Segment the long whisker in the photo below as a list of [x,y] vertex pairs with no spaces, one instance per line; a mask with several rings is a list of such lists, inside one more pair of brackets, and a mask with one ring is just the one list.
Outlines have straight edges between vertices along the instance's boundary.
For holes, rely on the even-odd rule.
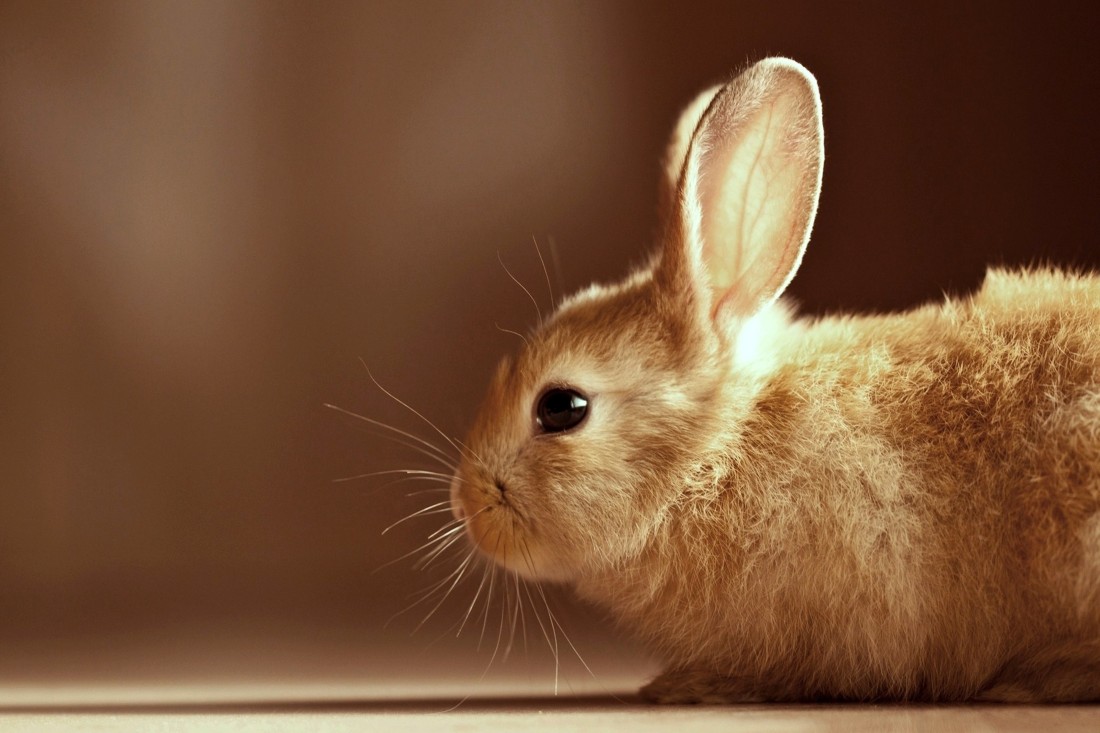
[[554,694],[557,695],[559,686],[559,660],[556,639],[552,641],[546,627],[543,623],[537,607],[530,591],[529,585],[525,582],[522,587],[527,598],[531,606],[537,624],[543,635],[545,640],[553,654],[555,663],[554,676]]
[[448,467],[453,469],[454,465],[451,461],[451,457],[433,444],[423,439],[408,432],[394,427],[382,422],[367,417],[330,403],[324,403],[325,407],[342,413],[346,415],[383,429],[390,430],[406,437],[424,446],[438,454]]
[[[426,494],[439,493],[450,493],[450,487],[444,487],[442,488],[434,488],[422,489],[406,493],[405,496],[410,498]],[[418,480],[431,482],[436,480],[429,477],[408,477],[407,481],[414,481]]]
[[[431,492],[446,492],[450,493],[450,481],[444,481],[430,475],[408,475],[392,481],[388,481],[380,486],[371,486],[372,489],[384,490],[401,483],[408,483],[411,481],[424,481],[449,484],[447,489],[427,489],[424,491],[416,491],[404,495],[413,496],[430,491]],[[363,475],[350,475],[350,477],[346,477],[339,479],[332,479],[332,483],[344,483],[358,479],[364,479]]]
[[[467,521],[465,518],[456,517],[435,530],[429,536],[430,539],[444,533],[450,533],[451,529],[458,525],[462,524]],[[471,521],[476,517],[490,508],[490,506],[485,506],[470,516],[469,520]]]
[[523,341],[528,348],[530,348],[530,343],[526,337],[522,334],[516,331],[502,327],[498,324],[494,322],[494,324],[499,331],[517,336]]
[[[447,484],[447,488],[440,488],[428,489],[406,493],[405,496],[410,497],[426,493],[450,493],[450,482],[436,477],[426,476],[405,476],[385,483],[380,486],[372,486],[371,489],[385,490],[395,485],[417,481],[424,482],[431,482]],[[350,481],[358,477],[349,477],[345,479],[334,479],[333,482]]]
[[556,624],[561,633],[563,638],[587,672],[595,679],[597,679],[595,674],[581,655],[569,637],[564,628],[554,615],[549,606],[548,600],[540,583],[536,583],[538,592],[542,596],[552,623]]
[[441,464],[453,473],[456,469],[456,463],[444,454],[429,451],[419,445],[410,442],[389,434],[366,428],[370,434],[385,439],[403,446],[415,451]]
[[551,304],[551,307],[556,307],[556,300],[553,289],[550,282],[550,279],[546,264],[537,241],[537,237],[532,234],[532,239],[541,264],[543,269]]
[[[364,360],[360,359],[362,365],[367,372],[369,377],[376,387],[389,397],[418,417],[442,437],[461,455],[465,455],[462,449],[457,443],[430,420],[421,413],[399,398],[380,384],[373,374]],[[473,450],[466,449],[476,458],[479,463],[482,463],[481,459]]]
[[414,606],[430,598],[438,591],[448,584],[455,575],[461,568],[458,566],[440,580],[429,586],[429,587],[413,593],[408,597],[417,599]]
[[522,597],[520,594],[520,579],[518,573],[513,573],[516,604],[513,614],[512,627],[509,644],[509,650],[511,649],[514,639],[516,627],[516,616],[519,615],[525,659],[528,655],[527,636],[527,630],[525,614],[523,610]]
[[[536,580],[534,583],[538,594],[541,598],[548,615],[548,620],[553,638],[552,648],[555,656],[555,696],[558,692],[558,664],[559,654],[558,649],[557,630],[561,631],[562,637],[585,669],[593,679],[598,679],[594,672],[572,642],[564,628],[553,613],[541,582]],[[525,554],[528,567],[533,567],[526,541],[521,539],[521,545]],[[528,589],[528,596],[534,607],[534,601]],[[523,587],[528,588],[526,582]],[[536,611],[536,619],[538,615]]]
[[[501,564],[502,578],[500,584],[503,597],[503,601],[501,605],[501,614],[498,631],[498,639],[497,646],[499,647],[503,633],[506,620],[511,617],[511,610],[513,606],[511,595],[511,589],[508,582],[510,572],[507,568],[507,547],[506,545]],[[502,661],[506,661],[509,657],[514,636],[514,624],[510,629],[509,637],[502,656]],[[496,650],[493,651],[495,656]]]
[[440,484],[444,484],[447,486],[421,490],[407,494],[405,496],[413,496],[425,493],[436,492],[448,493],[450,490],[450,485],[455,477],[421,476],[409,476],[396,481],[408,481],[406,482],[417,481]]
[[474,457],[479,464],[483,467],[487,467],[485,463],[476,452],[463,441],[455,437],[454,442],[463,450]]
[[[457,518],[446,523],[431,534],[429,542],[444,542],[440,546],[429,552],[414,565],[413,569],[424,570],[431,566],[436,558],[450,546],[454,544],[463,534],[465,520]],[[484,507],[470,517],[472,519],[489,507]]]
[[558,286],[559,291],[563,291],[562,282],[562,271],[558,251],[554,237],[551,235],[547,235],[548,246],[550,251],[551,263],[555,273],[554,279]]
[[[520,575],[516,571],[513,575],[518,612],[519,612],[522,631],[524,654],[525,660],[529,655],[527,636],[527,629],[525,612],[523,609],[522,596],[520,592]],[[513,543],[517,534],[516,525],[516,519],[514,514],[510,514],[510,526]],[[515,631],[513,618],[513,637]]]
[[[537,622],[549,647],[553,652],[555,664],[554,687],[554,691],[555,697],[558,693],[559,687],[559,676],[560,672],[559,655],[556,632],[552,624],[550,626],[550,630],[553,634],[553,641],[551,641],[551,635],[543,624],[536,605],[530,591],[528,583],[524,583],[523,587],[531,606]],[[533,570],[534,565],[525,539],[521,538],[521,548],[525,557],[525,561],[529,569]]]
[[[473,599],[459,628],[458,635],[460,635],[475,606],[487,579],[490,575],[491,568],[493,567],[491,563],[486,563],[481,580]],[[495,555],[501,539],[501,535],[498,532],[495,546],[492,554]],[[480,546],[485,534],[481,534],[477,538],[475,546]],[[487,596],[486,603],[486,608],[488,607],[489,599]],[[484,507],[478,512],[486,510],[489,507]],[[479,639],[478,650],[480,650],[480,641]],[[492,586],[490,584],[490,592]]]
[[[496,564],[491,564],[487,566],[493,570],[489,578],[489,587],[486,597],[486,601],[482,616],[482,622],[477,649],[479,651],[484,640],[485,632],[492,595],[496,573]],[[495,557],[500,548],[502,534],[498,532],[492,556]],[[492,660],[489,661],[491,666]]]
[[445,533],[449,533],[457,525],[463,524],[466,520],[463,518],[454,518],[435,530],[429,535],[429,539]]
[[539,324],[543,322],[541,310],[536,300],[527,287],[514,276],[505,264],[499,251],[497,253],[498,260],[502,267],[508,275],[527,295],[535,307],[538,316]]
[[429,569],[441,558],[443,553],[450,548],[456,545],[463,536],[461,533],[452,534],[438,547],[419,560],[414,564],[413,569],[420,571],[425,571]]
[[385,483],[378,487],[374,487],[383,490],[396,485],[405,483],[416,482],[442,483],[447,484],[447,488],[441,488],[425,489],[404,494],[407,498],[427,493],[450,493],[450,482],[436,477],[424,476],[405,476]]
[[[377,573],[383,569],[425,550],[435,544],[443,541],[451,533],[449,532],[437,537],[433,538],[416,548],[396,558],[385,563],[374,570],[373,573]],[[454,531],[459,530],[456,527]]]
[[421,477],[440,480],[444,480],[449,483],[453,477],[449,475],[427,470],[415,469],[394,469],[369,472],[333,479],[333,483],[339,483],[387,475],[403,475],[411,477]]
[[[552,613],[548,605],[545,606],[548,614],[548,622],[553,639],[553,650],[555,661],[555,686],[554,693],[556,696],[559,692],[560,666],[560,656],[559,645],[556,627]],[[542,594],[541,584],[536,583],[536,588],[541,596]],[[545,604],[545,597],[543,597],[544,602]]]
[[[461,577],[461,572],[465,563],[461,563],[458,567],[444,578],[425,590],[412,594],[415,600],[389,618],[382,628],[386,628],[396,618],[404,614],[413,608],[428,600],[436,593],[455,577],[456,573]],[[472,557],[473,553],[467,553],[466,562]]]
[[422,516],[446,512],[450,512],[450,500],[444,500],[428,506],[412,513],[400,519],[386,527],[379,535],[384,535],[394,528],[407,521],[417,517]]
[[[495,660],[500,643],[500,634],[498,631],[498,638],[496,646],[493,653],[478,679],[479,684],[484,679]],[[454,705],[447,709],[441,712],[445,713],[452,712],[462,706],[473,695],[470,693],[465,696]],[[497,568],[491,565],[493,575],[490,578],[490,590],[486,597],[486,615],[488,610],[492,586],[492,579],[495,575]],[[480,651],[481,640],[479,640],[478,648]],[[501,632],[503,628],[503,621],[501,627]],[[461,627],[459,632],[461,634]]]
[[450,595],[464,575],[467,568],[477,553],[477,549],[474,547],[466,557],[453,575],[455,575],[454,580],[439,601],[416,627],[414,633],[420,629],[438,610]]
[[456,634],[456,638],[460,636],[478,600],[485,585],[486,581],[490,574],[491,565],[486,562],[481,580],[459,628]]

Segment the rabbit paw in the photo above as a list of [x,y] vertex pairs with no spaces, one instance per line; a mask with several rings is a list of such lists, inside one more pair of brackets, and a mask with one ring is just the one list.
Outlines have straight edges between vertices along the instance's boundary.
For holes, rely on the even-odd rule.
[[981,702],[990,702],[1023,704],[1041,702],[1040,698],[1030,689],[1017,683],[997,683],[975,694],[974,700]]
[[640,690],[641,697],[648,702],[662,704],[718,704],[763,702],[765,698],[754,689],[747,680],[716,675],[712,672],[688,669],[667,670]]

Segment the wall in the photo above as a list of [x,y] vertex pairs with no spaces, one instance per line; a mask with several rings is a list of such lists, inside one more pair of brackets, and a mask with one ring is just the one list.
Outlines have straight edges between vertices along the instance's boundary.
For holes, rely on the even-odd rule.
[[[463,613],[476,586],[463,587],[416,638],[406,636],[425,614],[417,609],[381,626],[437,574],[413,572],[406,560],[375,570],[419,545],[440,519],[411,520],[380,537],[382,529],[430,500],[385,476],[333,483],[336,478],[426,464],[325,402],[435,438],[431,430],[372,386],[360,358],[384,386],[453,434],[462,434],[495,359],[516,345],[504,328],[520,331],[534,323],[534,309],[497,262],[498,254],[548,307],[534,236],[550,260],[557,294],[618,276],[643,257],[650,238],[659,154],[680,105],[745,62],[771,53],[795,56],[817,73],[825,100],[827,159],[823,199],[812,246],[791,292],[809,313],[898,309],[977,286],[987,263],[1099,262],[1096,9],[992,4],[907,9],[860,3],[534,4],[478,1],[462,3],[6,3],[0,10],[0,433],[0,639],[10,651],[0,670],[7,679],[58,674],[76,658],[89,675],[111,674],[95,650],[155,643],[179,655],[184,641],[253,632],[257,649],[289,635],[320,670],[342,642],[309,631],[335,628],[400,653],[424,648]],[[586,612],[557,601],[591,647],[628,650]],[[216,653],[193,669],[238,669]],[[469,651],[470,640],[442,641],[435,649]],[[379,664],[363,647],[347,666]]]

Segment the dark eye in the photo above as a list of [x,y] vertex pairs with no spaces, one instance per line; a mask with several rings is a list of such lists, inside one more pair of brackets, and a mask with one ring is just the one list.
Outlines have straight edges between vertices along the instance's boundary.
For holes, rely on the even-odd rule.
[[536,419],[539,426],[547,433],[561,432],[579,425],[584,419],[587,413],[588,399],[575,390],[562,388],[553,388],[548,390],[540,397],[536,407]]

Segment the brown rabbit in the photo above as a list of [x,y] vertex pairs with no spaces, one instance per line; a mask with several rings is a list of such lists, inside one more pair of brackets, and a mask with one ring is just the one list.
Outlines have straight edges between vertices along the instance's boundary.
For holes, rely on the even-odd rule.
[[859,699],[1062,701],[1100,699],[1100,278],[1051,271],[991,272],[978,294],[896,315],[793,320],[778,298],[799,266],[815,215],[824,157],[820,105],[814,77],[793,61],[769,58],[700,97],[685,111],[671,142],[662,198],[662,237],[652,263],[613,287],[592,287],[564,303],[518,355],[501,363],[468,439],[468,449],[452,484],[452,506],[483,553],[523,576],[566,582],[643,638],[668,667],[642,694],[659,702]]

